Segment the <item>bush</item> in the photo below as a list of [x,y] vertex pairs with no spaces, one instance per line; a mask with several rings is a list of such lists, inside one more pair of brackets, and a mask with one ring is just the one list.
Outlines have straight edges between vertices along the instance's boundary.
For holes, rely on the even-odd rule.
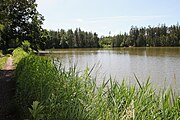
[[23,49],[19,47],[20,48],[16,48],[13,52],[13,61],[16,66],[21,60],[22,59],[30,54],[28,54],[28,53],[23,50]]
[[30,42],[26,40],[22,42],[22,46],[21,46],[24,51],[30,53],[32,52],[32,49],[30,47]]

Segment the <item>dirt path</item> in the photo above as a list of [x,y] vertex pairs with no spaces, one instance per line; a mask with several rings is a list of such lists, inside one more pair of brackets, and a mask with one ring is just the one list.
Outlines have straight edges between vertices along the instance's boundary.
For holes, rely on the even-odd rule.
[[17,110],[15,106],[14,98],[15,94],[16,82],[14,79],[14,74],[13,61],[12,56],[10,56],[7,61],[3,69],[1,70],[0,71],[0,120],[15,120],[17,119],[17,115],[18,115],[16,110]]

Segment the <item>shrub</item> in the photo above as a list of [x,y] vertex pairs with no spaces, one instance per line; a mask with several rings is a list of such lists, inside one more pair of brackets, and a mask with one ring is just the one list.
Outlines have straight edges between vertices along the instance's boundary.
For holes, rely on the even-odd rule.
[[22,46],[21,46],[24,51],[30,53],[28,52],[32,52],[32,49],[30,47],[30,42],[26,40],[22,42]]
[[23,50],[23,49],[19,47],[20,48],[16,48],[13,52],[13,61],[16,66],[21,60],[22,59],[30,54],[28,54],[28,53]]

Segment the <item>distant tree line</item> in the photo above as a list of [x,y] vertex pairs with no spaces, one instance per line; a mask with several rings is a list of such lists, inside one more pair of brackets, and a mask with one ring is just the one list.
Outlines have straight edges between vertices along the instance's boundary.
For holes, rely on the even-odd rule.
[[43,36],[46,38],[45,45],[45,49],[56,48],[96,48],[100,47],[99,44],[99,39],[97,34],[95,33],[82,31],[79,27],[79,30],[78,28],[74,31],[71,29],[70,29],[66,31],[62,29],[57,31],[52,31],[54,30],[47,31],[46,29],[46,36]]
[[106,37],[102,37],[100,40],[100,44],[101,46],[118,47],[125,47],[132,46],[136,47],[153,46],[153,47],[160,46],[180,46],[180,27],[178,23],[176,24],[178,25],[172,25],[169,27],[168,27],[164,24],[154,27],[149,26],[146,28],[147,27],[142,27],[140,28],[132,26],[129,32],[129,34],[125,33],[123,34],[119,34],[115,36],[111,37],[111,36]]

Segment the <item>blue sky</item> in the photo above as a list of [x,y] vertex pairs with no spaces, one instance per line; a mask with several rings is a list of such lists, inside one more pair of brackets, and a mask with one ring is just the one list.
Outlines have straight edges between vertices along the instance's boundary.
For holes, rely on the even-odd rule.
[[159,24],[165,24],[169,26],[173,24],[177,24],[180,20],[180,0],[37,0],[38,10],[41,14],[45,16],[45,19],[43,27],[47,29],[55,30],[60,29],[66,29],[64,30],[79,28],[79,26],[82,30],[96,32],[100,35],[108,35],[110,30],[112,35],[121,33],[128,32],[132,25],[135,26],[140,27],[142,26],[147,27],[148,25],[155,26]]

